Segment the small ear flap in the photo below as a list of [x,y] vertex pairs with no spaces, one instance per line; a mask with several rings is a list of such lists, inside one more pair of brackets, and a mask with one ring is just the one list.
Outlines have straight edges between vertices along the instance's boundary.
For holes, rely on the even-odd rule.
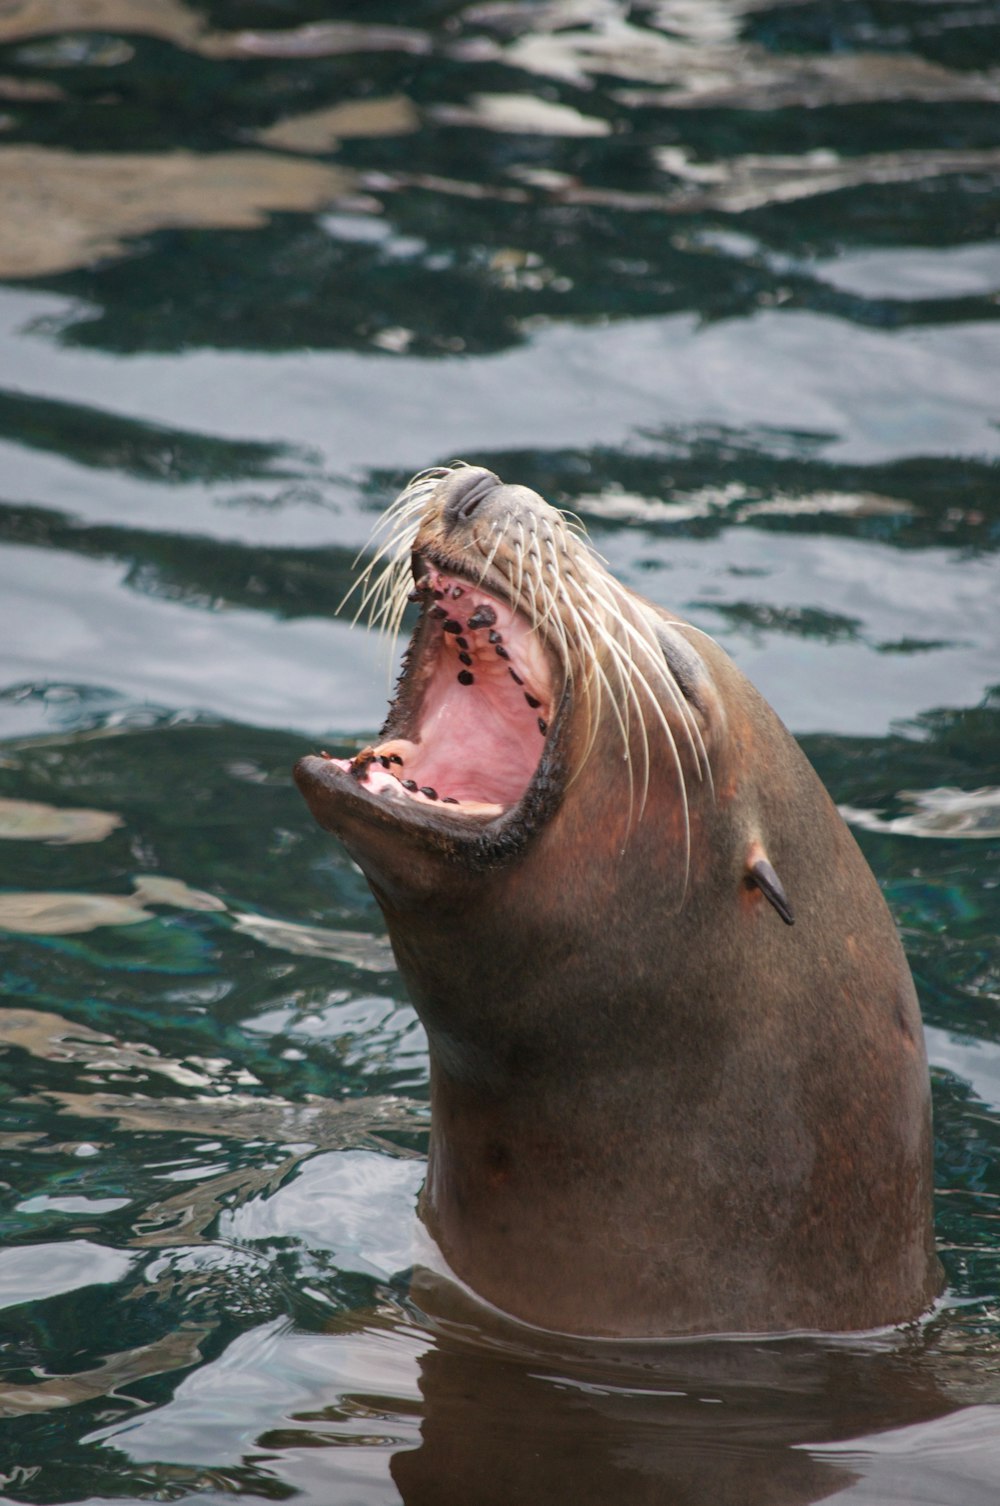
[[757,887],[787,925],[794,925],[794,916],[782,884],[775,870],[766,857],[760,856],[748,864],[747,876],[750,883]]
[[704,663],[696,650],[673,624],[650,614],[651,625],[668,666],[679,689],[687,701],[704,713],[706,708],[701,688],[709,678]]

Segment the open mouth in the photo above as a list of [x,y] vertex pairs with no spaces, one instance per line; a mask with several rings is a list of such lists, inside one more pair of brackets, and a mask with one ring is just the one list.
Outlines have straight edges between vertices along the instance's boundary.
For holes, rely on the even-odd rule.
[[497,817],[521,801],[539,765],[554,711],[552,675],[547,653],[527,618],[511,605],[448,568],[417,559],[417,584],[410,598],[423,602],[423,619],[410,648],[399,695],[385,731],[401,725],[407,736],[391,736],[348,759],[329,760],[351,774],[365,791],[379,798],[447,806],[452,814]]

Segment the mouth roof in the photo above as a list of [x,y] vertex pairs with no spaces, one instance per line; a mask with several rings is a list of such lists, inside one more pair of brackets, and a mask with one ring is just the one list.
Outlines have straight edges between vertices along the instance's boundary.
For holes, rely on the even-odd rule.
[[[421,600],[424,619],[413,638],[402,683],[412,685],[416,701],[403,737],[391,736],[347,760],[330,760],[352,775],[366,792],[381,799],[445,806],[452,815],[499,816],[519,802],[530,785],[544,749],[554,710],[552,676],[547,654],[525,615],[481,586],[470,582],[451,568],[418,560],[413,598]],[[393,710],[386,730],[397,719]]]

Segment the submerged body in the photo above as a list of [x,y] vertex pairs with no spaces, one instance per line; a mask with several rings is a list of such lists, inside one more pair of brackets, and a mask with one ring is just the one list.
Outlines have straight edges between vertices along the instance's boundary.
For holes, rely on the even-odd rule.
[[384,577],[384,610],[397,621],[408,587],[423,607],[381,742],[354,759],[303,758],[295,775],[318,821],[339,837],[368,878],[431,1046],[431,1157],[420,1211],[456,1273],[488,1301],[530,1323],[567,1332],[619,1335],[862,1329],[907,1320],[924,1311],[941,1285],[932,1237],[929,1085],[919,1012],[903,951],[874,877],[815,773],[774,713],[713,641],[614,582],[560,515],[535,494],[469,466],[418,477],[396,505],[397,552]]

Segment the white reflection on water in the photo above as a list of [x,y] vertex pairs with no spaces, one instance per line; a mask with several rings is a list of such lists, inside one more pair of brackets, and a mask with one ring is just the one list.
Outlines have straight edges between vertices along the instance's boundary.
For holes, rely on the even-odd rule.
[[931,1066],[945,1070],[969,1085],[976,1096],[990,1109],[1000,1112],[1000,1044],[986,1040],[978,1040],[925,1024],[924,1032]]
[[[111,1444],[136,1462],[163,1461],[214,1466],[237,1465],[261,1450],[255,1446],[260,1435],[307,1409],[335,1407],[343,1396],[358,1393],[419,1402],[417,1361],[427,1342],[421,1335],[372,1329],[333,1335],[296,1334],[287,1319],[275,1319],[238,1336],[217,1359],[197,1369],[179,1384],[171,1401],[137,1419],[94,1432],[82,1441]],[[386,1405],[377,1421],[361,1405],[346,1410],[336,1430],[345,1442],[373,1445],[372,1433],[384,1434],[380,1476],[386,1479],[388,1458],[400,1444],[417,1442],[418,1418],[389,1414]],[[294,1456],[284,1455],[279,1477],[294,1480]]]
[[235,1244],[255,1246],[278,1240],[292,1240],[314,1250],[329,1251],[338,1270],[358,1272],[386,1280],[409,1267],[415,1259],[415,1202],[426,1172],[423,1159],[394,1159],[374,1151],[346,1150],[313,1157],[276,1192],[253,1198],[221,1215],[218,1236]]
[[896,247],[854,251],[813,264],[815,273],[831,285],[866,298],[889,298],[895,300],[939,299],[982,296],[1000,291],[1000,243],[990,242],[939,248],[917,247]]
[[174,355],[115,356],[57,345],[24,329],[31,316],[56,317],[70,306],[53,298],[0,290],[0,384],[86,405],[100,392],[102,410],[218,436],[308,445],[323,453],[337,473],[381,467],[417,468],[433,459],[497,448],[621,445],[663,425],[721,425],[736,429],[776,426],[830,437],[821,452],[830,461],[873,463],[911,455],[1000,456],[1000,346],[993,323],[979,322],[888,330],[857,326],[821,313],[771,309],[706,325],[690,313],[593,324],[560,323],[535,329],[527,343],[494,355],[428,358],[347,352],[236,353],[205,350]]
[[112,1284],[123,1280],[137,1258],[133,1253],[112,1249],[84,1239],[69,1239],[57,1242],[39,1242],[31,1245],[10,1247],[0,1252],[0,1307],[4,1308],[41,1300],[94,1285]]
[[[8,684],[58,681],[109,686],[138,701],[194,708],[259,726],[295,727],[314,734],[333,724],[346,728],[370,725],[380,719],[387,683],[377,639],[360,631],[349,638],[348,624],[307,618],[284,622],[247,609],[212,612],[121,589],[122,566],[55,552],[27,548],[0,551],[0,638],[6,645],[3,680]],[[31,703],[23,703],[23,731],[16,705],[4,707],[3,731],[27,736],[40,713]]]
[[846,1442],[812,1446],[809,1451],[817,1458],[829,1458],[864,1474],[863,1480],[836,1495],[840,1506],[934,1506],[946,1506],[960,1502],[962,1506],[995,1506],[1000,1496],[1000,1406],[970,1406],[945,1417]]

